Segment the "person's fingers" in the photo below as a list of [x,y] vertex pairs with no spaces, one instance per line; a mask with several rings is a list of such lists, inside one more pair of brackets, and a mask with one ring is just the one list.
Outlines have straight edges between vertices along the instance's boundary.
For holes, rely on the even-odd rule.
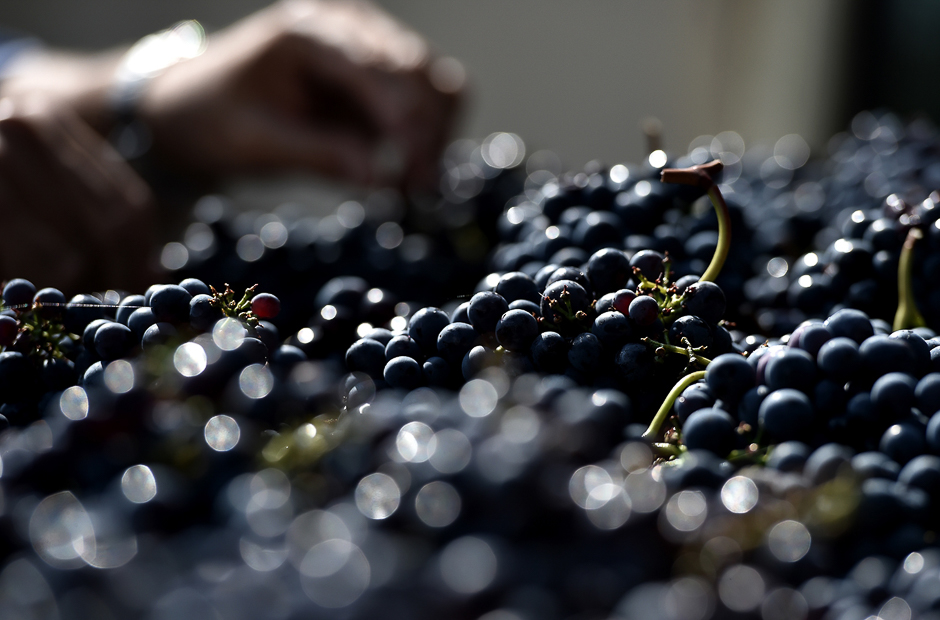
[[0,161],[3,172],[12,173],[14,189],[38,221],[38,229],[60,238],[72,239],[82,247],[87,258],[85,268],[90,282],[108,286],[141,286],[148,272],[149,254],[152,248],[149,193],[126,163],[115,156],[108,158],[109,147],[76,117],[33,111],[0,121],[0,138],[4,137],[9,157]]
[[282,22],[287,29],[299,32],[341,51],[355,64],[362,66],[376,66],[388,71],[412,71],[426,64],[429,56],[428,47],[422,37],[398,22],[388,14],[372,3],[359,0],[350,0],[341,2],[293,0],[282,4]]

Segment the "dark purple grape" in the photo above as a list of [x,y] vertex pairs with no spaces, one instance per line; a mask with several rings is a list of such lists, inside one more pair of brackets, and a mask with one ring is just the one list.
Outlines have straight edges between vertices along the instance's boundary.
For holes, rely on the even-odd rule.
[[157,322],[147,328],[141,339],[141,345],[146,350],[158,346],[165,345],[172,339],[177,338],[177,331],[172,324],[164,322]]
[[659,304],[653,297],[646,295],[642,295],[633,300],[630,304],[628,310],[629,318],[641,327],[647,327],[653,325],[659,318]]
[[592,327],[591,331],[598,339],[607,351],[614,352],[619,351],[620,348],[630,340],[633,334],[633,329],[628,318],[619,312],[612,311],[603,313],[596,318]]
[[686,388],[675,401],[673,407],[675,412],[679,419],[680,423],[684,423],[693,412],[709,407],[712,407],[715,403],[715,398],[705,382],[697,382]]
[[517,300],[509,303],[509,310],[523,310],[531,314],[536,318],[540,316],[540,309],[537,303],[527,300]]
[[88,324],[83,331],[82,338],[82,343],[86,350],[94,352],[95,348],[94,340],[97,330],[104,325],[109,323],[110,321],[103,319],[96,319]]
[[128,295],[122,299],[117,310],[115,320],[119,323],[126,326],[130,315],[137,309],[145,306],[145,299],[143,295]]
[[345,356],[346,365],[349,370],[363,372],[374,378],[382,378],[386,362],[385,346],[375,340],[364,338],[353,343],[347,350]]
[[759,409],[759,423],[762,429],[767,433],[769,441],[778,442],[803,439],[809,434],[813,421],[813,409],[810,400],[803,392],[788,387],[771,392],[762,402]]
[[464,357],[461,363],[461,372],[465,380],[469,381],[485,368],[496,365],[499,362],[495,351],[480,345],[476,345]]
[[626,283],[630,280],[633,274],[629,260],[622,251],[612,248],[605,248],[594,253],[589,260],[587,266],[587,277],[595,293],[599,295],[614,292],[625,287]]
[[482,334],[494,332],[497,324],[504,313],[508,311],[508,303],[503,297],[496,293],[490,292],[481,292],[475,294],[471,299],[468,314],[471,324],[476,331]]
[[687,315],[681,317],[672,323],[669,329],[669,337],[671,342],[678,346],[682,346],[682,338],[687,339],[692,347],[707,347],[711,345],[713,341],[713,336],[712,331],[706,323],[701,319],[692,315]]
[[860,371],[871,380],[893,371],[906,373],[914,376],[916,372],[916,362],[910,347],[902,340],[892,338],[886,335],[875,335],[863,341],[859,347],[859,354],[861,362]]
[[149,303],[157,322],[180,324],[189,321],[190,303],[192,296],[186,289],[176,285],[166,285],[157,290],[151,295]]
[[222,310],[211,303],[211,296],[204,294],[197,294],[191,298],[189,305],[190,309],[189,316],[190,324],[195,330],[206,332],[211,330],[217,321],[223,317]]
[[142,338],[147,329],[156,323],[156,319],[153,314],[151,308],[146,307],[144,308],[139,308],[133,311],[128,318],[128,326],[135,334],[138,338]]
[[7,282],[3,289],[2,294],[3,302],[8,306],[27,306],[31,303],[36,292],[36,288],[30,281],[20,278],[16,278]]
[[470,324],[468,312],[470,302],[466,301],[459,304],[454,310],[450,318],[450,323],[463,323]]
[[[571,313],[584,312],[589,311],[591,302],[584,288],[577,283],[569,280],[562,280],[549,285],[545,290],[540,305],[541,315],[552,323],[556,323],[567,318],[561,313],[567,313],[569,305]],[[557,310],[551,307],[557,303]]]
[[423,384],[424,377],[421,365],[415,359],[408,357],[402,356],[391,359],[385,366],[383,375],[384,379],[391,387],[396,388],[410,390],[419,387]]
[[568,355],[568,362],[576,369],[585,373],[591,373],[597,370],[601,360],[603,348],[598,338],[591,333],[587,332],[578,335],[572,340]]
[[526,300],[537,303],[540,299],[539,290],[534,280],[522,272],[511,272],[501,276],[496,286],[495,292],[501,296],[508,302],[513,302],[517,300]]
[[822,345],[817,355],[817,363],[819,368],[826,376],[838,381],[847,381],[853,377],[861,364],[861,359],[856,342],[850,338],[842,337],[835,337]]
[[616,293],[607,293],[595,302],[595,312],[599,315],[614,310],[614,305],[613,305]]
[[818,323],[804,325],[798,329],[799,337],[795,331],[787,345],[792,348],[799,348],[807,352],[815,358],[822,346],[833,338],[832,334],[825,325]]
[[460,364],[464,357],[476,344],[479,339],[479,334],[471,325],[464,323],[452,323],[444,328],[438,336],[437,347],[438,355],[454,366]]
[[395,358],[403,356],[410,357],[418,361],[423,361],[423,357],[421,349],[415,341],[409,335],[400,335],[392,338],[385,347],[385,355],[386,361],[390,361]]
[[651,349],[644,344],[638,343],[630,343],[623,346],[616,356],[615,364],[619,373],[627,382],[628,386],[635,387],[640,385],[649,379],[653,371],[654,358]]
[[810,354],[800,349],[785,349],[782,353],[768,360],[764,373],[764,381],[771,391],[779,390],[783,388],[792,388],[807,394],[811,393],[817,378],[816,364]]
[[104,318],[105,314],[105,309],[100,307],[102,302],[96,297],[89,295],[80,294],[73,297],[66,306],[64,314],[64,325],[67,331],[74,334],[78,334],[83,332],[85,327],[93,320]]
[[759,385],[748,390],[741,398],[738,404],[737,412],[737,416],[740,421],[749,424],[752,428],[756,428],[759,424],[759,407],[770,391],[765,385]]
[[720,287],[714,283],[706,281],[693,284],[688,287],[685,292],[686,297],[685,306],[688,312],[703,319],[706,323],[715,324],[725,315],[726,301],[724,293]]
[[586,290],[592,289],[590,283],[584,272],[578,267],[569,266],[567,267],[563,266],[555,270],[548,279],[545,286],[545,290],[553,284],[560,281],[572,281],[576,282]]
[[647,280],[654,281],[664,274],[664,261],[665,257],[661,253],[651,250],[642,250],[633,255],[630,261],[631,268],[638,269]]
[[855,455],[851,460],[851,467],[854,473],[862,480],[866,480],[872,478],[879,478],[893,481],[897,480],[901,467],[884,453],[877,451],[869,451]]
[[700,280],[700,276],[696,275],[687,275],[680,278],[675,282],[677,289],[680,294],[684,293],[690,285],[694,284]]
[[901,422],[888,428],[881,437],[878,446],[880,451],[884,453],[903,467],[907,463],[915,457],[925,453],[928,448],[925,429],[918,424],[907,422]]
[[186,290],[194,297],[201,294],[208,295],[212,294],[209,288],[202,280],[194,278],[187,278],[179,283],[179,286]]
[[940,457],[933,455],[921,455],[913,458],[903,467],[897,477],[898,481],[906,486],[921,489],[929,495],[935,504],[940,498]]
[[714,408],[704,408],[692,413],[682,428],[682,440],[689,450],[705,450],[725,459],[737,443],[736,425],[733,419],[727,412]]
[[716,399],[737,403],[747,391],[755,387],[756,375],[755,371],[743,356],[731,352],[714,357],[706,369],[705,381]]
[[47,306],[37,310],[40,316],[52,319],[58,319],[63,316],[66,299],[63,293],[59,290],[55,288],[43,288],[36,293],[33,298],[33,303],[39,303]]
[[538,323],[531,313],[521,310],[509,310],[500,318],[495,331],[496,339],[503,348],[513,352],[528,352],[534,339],[539,333]]
[[912,330],[900,330],[893,333],[888,337],[899,340],[907,344],[914,358],[915,376],[919,377],[924,375],[929,372],[930,360],[930,347],[923,338]]
[[133,332],[127,327],[117,322],[106,322],[97,329],[93,336],[94,348],[99,357],[106,362],[123,357],[129,352],[133,345]]
[[272,367],[282,372],[288,371],[295,365],[309,359],[302,349],[288,344],[282,344],[272,349],[271,348],[270,361]]
[[561,265],[550,263],[541,268],[535,275],[534,280],[539,291],[543,291],[547,285],[549,279]]
[[890,419],[897,419],[910,413],[911,408],[915,402],[915,390],[918,382],[912,377],[904,373],[896,372],[890,372],[878,378],[875,382],[870,392],[872,401],[876,408],[885,413]]
[[834,338],[841,337],[847,337],[859,344],[863,342],[868,338],[874,335],[874,330],[868,317],[865,313],[858,310],[846,308],[838,311],[828,318],[824,323]]
[[5,315],[0,315],[0,346],[7,347],[13,344],[17,336],[19,327],[17,321],[12,317]]
[[437,339],[442,329],[451,322],[444,311],[437,308],[430,307],[418,310],[411,318],[409,322],[408,333],[419,345],[424,352],[433,354],[437,349]]
[[922,378],[917,384],[915,391],[916,405],[921,412],[929,417],[940,410],[940,373],[929,373]]
[[390,340],[395,336],[389,329],[378,327],[374,327],[363,337],[377,341],[386,346]]
[[811,453],[803,469],[804,476],[814,485],[820,485],[834,479],[850,465],[851,460],[855,454],[851,448],[835,443],[829,443],[821,446]]
[[767,467],[780,471],[797,473],[801,472],[810,454],[810,449],[805,443],[798,441],[787,441],[774,446],[770,453],[766,463]]
[[568,342],[559,333],[552,331],[547,331],[536,336],[530,349],[531,356],[536,367],[539,371],[547,373],[562,373],[567,365]]

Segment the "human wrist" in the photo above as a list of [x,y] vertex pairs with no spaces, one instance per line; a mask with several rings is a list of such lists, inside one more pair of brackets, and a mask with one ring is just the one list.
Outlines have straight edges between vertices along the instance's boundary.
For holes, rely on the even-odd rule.
[[126,159],[138,158],[149,150],[153,140],[151,123],[146,120],[147,116],[142,109],[144,97],[152,82],[174,65],[201,55],[206,50],[206,37],[202,26],[195,20],[182,21],[169,28],[142,38],[124,53],[113,72],[113,78],[107,93],[108,102],[114,121],[109,133],[110,141]]

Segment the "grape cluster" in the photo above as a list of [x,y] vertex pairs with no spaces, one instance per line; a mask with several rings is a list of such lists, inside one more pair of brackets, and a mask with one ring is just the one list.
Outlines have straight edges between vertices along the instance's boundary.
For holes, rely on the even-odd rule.
[[[642,166],[595,164],[567,174],[546,151],[529,155],[512,133],[454,145],[445,155],[439,199],[408,205],[395,193],[379,192],[316,220],[282,206],[271,215],[232,214],[218,196],[203,199],[183,240],[165,247],[163,261],[182,281],[135,294],[65,295],[18,279],[5,282],[0,313],[0,505],[0,617],[355,618],[393,617],[510,620],[533,618],[928,618],[935,614],[940,488],[940,345],[932,283],[937,177],[933,130],[865,113],[832,146],[828,162],[807,163],[800,142],[783,138],[772,152],[743,148],[730,133],[698,140],[678,159],[656,150]],[[218,291],[203,282],[231,282]]]

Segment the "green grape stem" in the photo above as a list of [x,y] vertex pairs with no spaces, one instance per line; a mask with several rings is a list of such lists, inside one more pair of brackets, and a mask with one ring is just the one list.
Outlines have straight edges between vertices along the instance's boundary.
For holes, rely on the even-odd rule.
[[914,258],[914,248],[917,241],[923,237],[922,231],[918,228],[910,228],[900,253],[898,271],[898,307],[894,319],[892,327],[894,331],[915,327],[926,327],[926,321],[918,310],[914,296],[912,277]]
[[700,281],[715,281],[719,274],[727,258],[730,246],[730,217],[727,205],[717,185],[714,181],[714,176],[723,169],[723,164],[719,160],[715,160],[710,163],[683,169],[667,169],[662,171],[661,176],[662,182],[692,185],[705,189],[717,215],[719,228],[719,237],[717,247],[710,263]]
[[662,343],[647,337],[640,340],[655,349],[654,351],[662,350],[666,352],[671,352],[686,356],[690,359],[690,363],[697,363],[704,367],[711,363],[711,359],[704,357],[696,353],[705,347],[698,347],[694,348],[689,345],[687,340],[683,337],[683,341],[688,346],[682,347],[666,343]]
[[679,380],[669,393],[651,422],[647,430],[643,433],[642,437],[647,439],[657,436],[661,428],[673,406],[675,401],[687,387],[699,380],[703,379],[705,375],[705,371],[698,371],[689,374]]

